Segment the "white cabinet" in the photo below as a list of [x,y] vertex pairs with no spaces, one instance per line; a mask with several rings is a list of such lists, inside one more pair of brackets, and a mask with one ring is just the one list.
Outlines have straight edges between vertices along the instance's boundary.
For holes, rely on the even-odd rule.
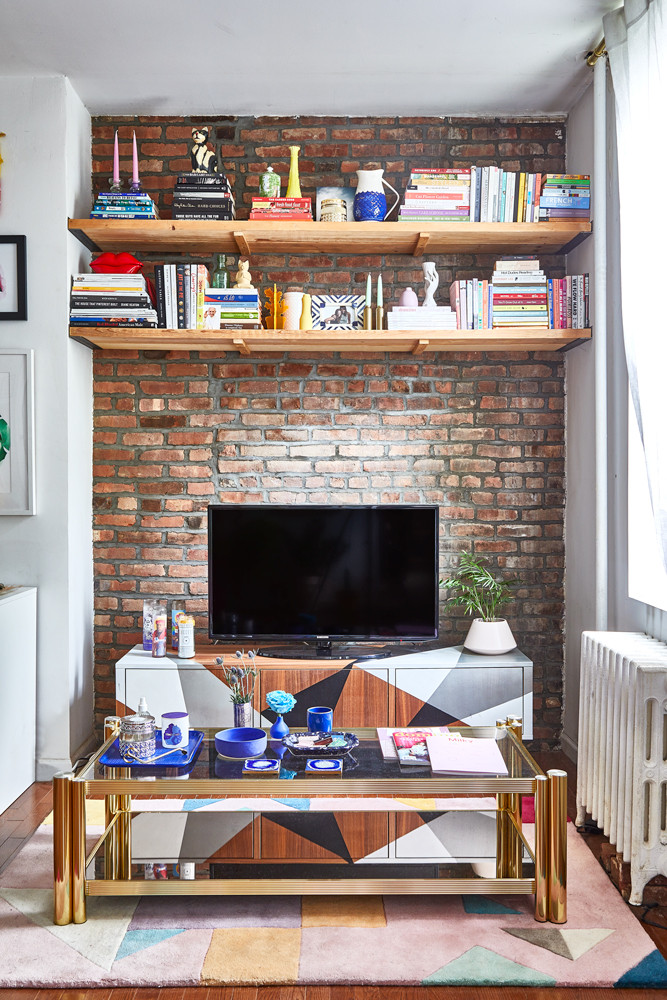
[[2,724],[0,728],[0,759],[3,763],[0,780],[0,813],[4,810],[35,781],[36,727],[36,587],[10,587],[0,591],[0,703],[2,707]]

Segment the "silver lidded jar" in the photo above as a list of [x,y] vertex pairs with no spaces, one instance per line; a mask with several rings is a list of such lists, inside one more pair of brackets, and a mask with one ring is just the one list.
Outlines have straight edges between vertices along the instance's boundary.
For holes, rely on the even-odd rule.
[[119,748],[121,756],[126,759],[145,760],[152,758],[156,751],[156,731],[155,718],[148,714],[136,714],[120,718]]

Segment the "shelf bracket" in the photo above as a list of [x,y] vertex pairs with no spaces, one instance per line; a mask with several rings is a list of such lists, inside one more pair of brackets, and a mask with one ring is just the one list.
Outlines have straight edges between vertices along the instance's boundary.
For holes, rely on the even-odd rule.
[[412,250],[413,256],[419,256],[424,253],[430,240],[430,233],[419,232],[413,251]]
[[414,355],[422,354],[428,347],[431,342],[427,339],[420,339],[416,341],[411,353]]
[[247,256],[251,256],[251,250],[244,233],[242,232],[234,232],[233,235],[237,245],[238,251],[241,255]]
[[251,350],[243,338],[233,338],[232,342],[235,348],[238,349],[241,354],[245,356],[249,356],[251,354]]

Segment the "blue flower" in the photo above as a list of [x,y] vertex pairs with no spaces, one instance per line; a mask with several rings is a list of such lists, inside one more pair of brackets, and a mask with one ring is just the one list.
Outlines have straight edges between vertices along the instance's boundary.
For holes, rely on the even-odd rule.
[[267,693],[266,698],[267,703],[270,709],[280,715],[287,713],[295,706],[296,700],[294,696],[282,690],[276,690]]

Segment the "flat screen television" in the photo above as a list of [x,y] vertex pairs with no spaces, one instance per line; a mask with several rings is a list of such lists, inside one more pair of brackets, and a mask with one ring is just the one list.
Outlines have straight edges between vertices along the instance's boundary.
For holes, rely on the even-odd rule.
[[285,645],[261,651],[268,655],[351,657],[382,655],[382,651],[365,645],[354,649],[353,643],[390,643],[434,640],[438,634],[438,507],[433,505],[395,505],[352,506],[267,504],[263,505],[209,505],[208,513],[209,633],[212,639],[257,641],[276,640]]

